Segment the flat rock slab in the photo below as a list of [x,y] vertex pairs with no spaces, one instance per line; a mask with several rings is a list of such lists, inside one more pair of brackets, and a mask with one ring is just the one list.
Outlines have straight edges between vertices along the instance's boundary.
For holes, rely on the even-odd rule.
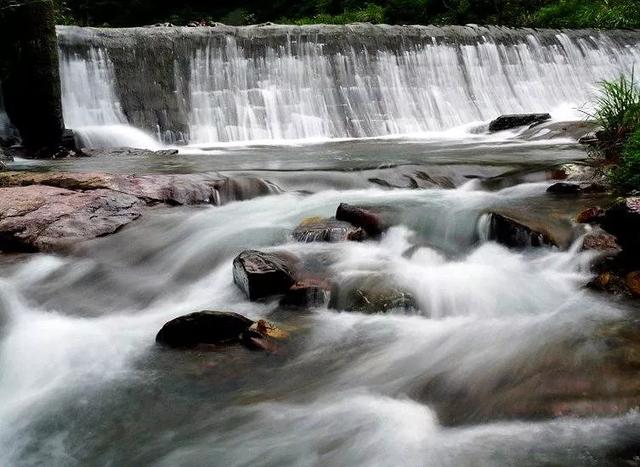
[[53,251],[62,249],[80,242],[113,233],[142,215],[144,203],[134,196],[110,190],[98,189],[85,192],[78,192],[62,188],[38,185],[31,185],[22,187],[0,188],[0,251]]
[[25,172],[1,172],[0,177],[0,186],[7,187],[33,185],[37,184],[74,190],[85,190],[108,189],[132,195],[149,203],[164,203],[173,205],[212,204],[219,205],[238,200],[244,200],[280,191],[275,186],[259,178],[249,177],[228,178],[215,174],[172,174],[132,175],[112,174],[97,172],[82,173],[70,172],[51,172],[47,173]]

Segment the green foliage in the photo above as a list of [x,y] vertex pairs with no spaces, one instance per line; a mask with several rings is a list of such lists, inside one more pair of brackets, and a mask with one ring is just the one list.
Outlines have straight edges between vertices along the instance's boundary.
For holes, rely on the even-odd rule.
[[471,23],[516,26],[567,28],[640,28],[640,0],[271,0],[267,2],[260,0],[187,0],[180,2],[172,0],[54,0],[58,13],[57,18],[60,23],[74,23],[84,25],[134,26],[167,21],[177,25],[183,25],[192,22],[216,21],[234,25],[241,25],[269,21],[300,24],[367,22],[397,24],[462,24]]
[[640,190],[640,127],[638,127],[629,139],[625,146],[619,165],[611,173],[611,180],[616,189],[624,193],[627,193],[634,190]]
[[640,2],[636,0],[560,0],[551,3],[537,11],[527,21],[531,26],[557,28],[601,28],[605,29],[620,28],[640,28]]
[[367,22],[375,24],[385,23],[385,11],[381,6],[374,4],[367,4],[365,8],[349,11],[334,15],[323,13],[318,14],[312,17],[301,18],[292,20],[283,19],[278,22],[301,25],[310,24],[345,24],[361,22]]
[[602,129],[599,135],[599,145],[598,150],[608,159],[615,159],[620,153],[630,134],[640,127],[640,91],[635,80],[633,71],[630,77],[622,76],[618,79],[613,81],[601,81],[600,86],[600,91],[594,102],[595,111],[586,114],[593,119]]

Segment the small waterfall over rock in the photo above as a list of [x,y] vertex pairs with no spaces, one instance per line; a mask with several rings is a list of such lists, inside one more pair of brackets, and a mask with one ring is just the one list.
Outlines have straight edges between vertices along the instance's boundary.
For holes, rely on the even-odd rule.
[[11,137],[15,135],[15,129],[11,124],[5,109],[3,100],[2,96],[2,92],[0,92],[0,138],[6,138]]
[[518,30],[494,27],[377,26],[362,24],[345,26],[251,26],[247,27],[102,29],[58,27],[64,95],[65,118],[69,126],[128,124],[155,134],[161,141],[200,143],[321,138],[354,138],[436,132],[491,119],[506,113],[531,112],[551,112],[563,117],[588,101],[597,81],[630,71],[635,62],[640,62],[640,31],[590,31]]

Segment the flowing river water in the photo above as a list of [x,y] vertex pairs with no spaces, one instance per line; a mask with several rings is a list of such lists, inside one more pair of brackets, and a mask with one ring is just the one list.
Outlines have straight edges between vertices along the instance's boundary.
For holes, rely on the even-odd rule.
[[[607,200],[595,195],[566,199],[545,193],[553,181],[548,166],[586,158],[584,150],[569,140],[524,141],[515,131],[491,135],[474,127],[492,112],[467,115],[464,110],[420,128],[386,110],[386,116],[418,135],[388,137],[365,111],[367,124],[336,135],[335,114],[319,115],[318,133],[275,134],[280,124],[268,118],[246,128],[245,141],[231,144],[239,125],[229,124],[224,138],[214,124],[201,121],[210,113],[194,113],[182,122],[195,143],[173,156],[111,156],[48,161],[15,160],[11,168],[33,170],[99,171],[142,174],[219,172],[231,176],[257,175],[279,187],[279,193],[217,207],[157,207],[115,235],[81,245],[70,254],[0,255],[0,465],[315,466],[496,466],[617,465],[631,458],[640,441],[638,343],[628,346],[615,330],[637,326],[638,306],[589,291],[591,253],[580,251],[580,235],[566,248],[509,249],[487,239],[483,214],[492,209],[516,209],[575,229],[572,219],[581,208]],[[247,248],[286,251],[320,262],[334,282],[345,283],[356,277],[375,277],[381,286],[388,280],[415,296],[418,310],[373,315],[322,308],[295,311],[280,308],[278,302],[250,303],[232,281],[232,259]],[[156,345],[153,338],[164,323],[176,316],[205,309],[238,312],[252,319],[267,318],[290,334],[276,353],[251,352],[241,347],[222,347],[216,350],[170,351]],[[383,205],[401,219],[378,241],[333,243],[296,243],[289,234],[305,217],[332,216],[340,203]],[[120,112],[114,88],[105,87],[65,102],[65,118],[91,120],[98,138],[124,137],[111,125],[134,119],[132,109]],[[124,145],[163,145],[144,124],[128,128]],[[415,189],[407,181],[417,168],[442,182],[443,187]],[[624,68],[632,64],[619,56],[639,50],[626,43],[612,61]],[[102,110],[89,118],[77,109],[95,104]],[[97,48],[84,64],[106,63]],[[343,137],[321,142],[299,141],[307,137]],[[216,54],[207,49],[197,60],[216,60]],[[382,138],[347,139],[351,136],[386,136]]]

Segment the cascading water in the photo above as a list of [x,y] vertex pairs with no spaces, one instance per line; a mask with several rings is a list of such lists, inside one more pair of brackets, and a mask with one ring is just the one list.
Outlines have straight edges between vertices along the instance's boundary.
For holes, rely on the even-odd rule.
[[[438,132],[472,123],[487,121],[501,114],[525,112],[550,112],[560,118],[580,116],[576,109],[589,100],[596,82],[629,71],[640,58],[640,32],[576,32],[515,30],[469,27],[378,27],[360,25],[339,27],[291,27],[287,26],[105,30],[83,30],[61,27],[58,31],[63,58],[73,49],[73,65],[62,63],[66,113],[75,125],[77,110],[88,108],[97,120],[123,122],[120,104],[133,125],[154,132],[169,141],[187,138],[192,143],[269,140],[301,140],[317,138],[354,138]],[[146,57],[155,54],[156,67]]]
[[113,66],[104,49],[89,48],[85,57],[76,52],[60,50],[60,61],[61,86],[65,126],[73,129],[80,145],[95,148],[106,148],[115,146],[138,147],[153,149],[159,148],[161,145],[142,131],[128,125],[127,119],[116,96],[114,85]]
[[5,138],[10,137],[15,135],[15,130],[11,124],[5,110],[2,96],[2,92],[0,92],[0,138]]

